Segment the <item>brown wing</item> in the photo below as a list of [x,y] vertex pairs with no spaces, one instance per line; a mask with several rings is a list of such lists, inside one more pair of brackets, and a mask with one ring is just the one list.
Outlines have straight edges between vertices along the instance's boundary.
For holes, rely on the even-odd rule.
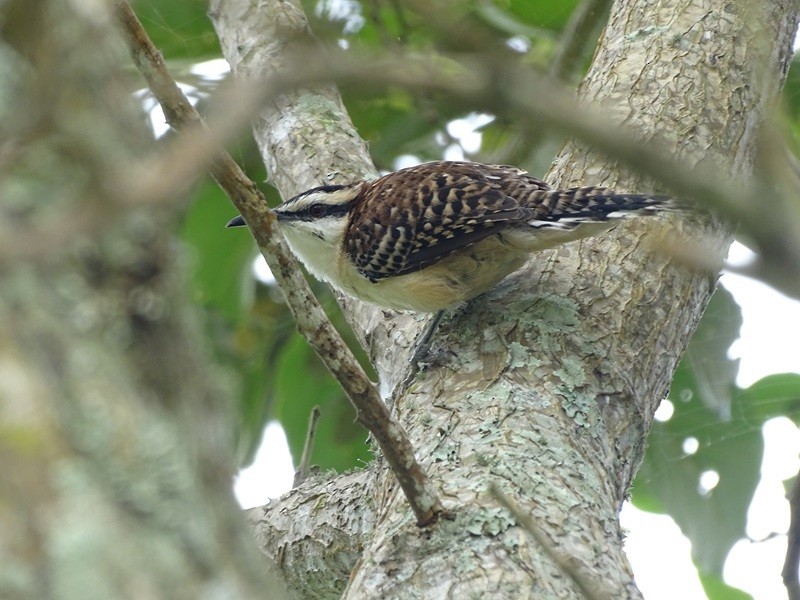
[[391,173],[365,187],[357,204],[368,208],[355,215],[346,236],[348,253],[361,272],[372,281],[421,269],[437,262],[454,252],[499,232],[505,227],[524,218],[528,213],[514,197],[527,197],[535,190],[548,189],[547,184],[513,167],[485,165],[462,162],[433,162]]

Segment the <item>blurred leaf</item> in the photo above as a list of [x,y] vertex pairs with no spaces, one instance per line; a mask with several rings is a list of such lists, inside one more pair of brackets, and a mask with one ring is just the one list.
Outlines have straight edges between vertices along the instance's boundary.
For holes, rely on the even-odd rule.
[[559,31],[563,29],[579,0],[540,0],[533,2],[522,0],[498,0],[494,1],[480,0],[475,3],[475,13],[480,19],[500,33],[509,36],[523,36],[529,38],[533,38],[545,36],[552,37],[552,31]]
[[689,378],[678,372],[673,383],[673,389],[683,383],[684,388],[696,392],[700,401],[708,408],[723,418],[730,417],[731,392],[735,387],[735,381],[738,374],[739,360],[728,358],[728,350],[738,338],[742,322],[741,309],[735,302],[730,292],[723,287],[719,287],[713,296],[699,326],[686,350],[682,362],[689,371]]
[[350,116],[361,136],[370,141],[370,151],[376,164],[389,168],[397,156],[406,152],[419,154],[419,146],[431,138],[436,131],[440,131],[446,122],[457,115],[453,108],[444,103],[421,97],[417,97],[404,90],[388,90],[382,94],[366,95],[358,90],[345,88],[343,92]]
[[797,127],[800,120],[800,59],[796,54],[788,71],[783,94],[783,100],[788,112],[795,127]]
[[786,416],[800,426],[800,374],[794,373],[786,373],[767,376],[756,382],[746,389],[739,391],[743,400],[744,417],[755,423],[762,423],[771,418],[778,416]]
[[[733,543],[745,536],[746,512],[759,479],[763,444],[760,429],[743,419],[724,421],[702,404],[696,395],[688,396],[684,387],[684,400],[675,399],[675,413],[668,422],[654,424],[646,457],[635,481],[632,497],[635,504],[645,510],[657,510],[669,513],[692,543],[693,556],[698,568],[720,576],[724,561]],[[719,478],[718,484],[710,491],[700,492],[700,476],[707,471],[715,472]],[[697,452],[687,453],[684,449],[684,442],[697,444]]]
[[[687,352],[676,373],[669,398],[674,406],[674,414],[667,422],[654,422],[645,459],[634,484],[633,502],[642,509],[668,512],[691,541],[696,565],[705,572],[720,576],[726,555],[733,543],[745,535],[746,511],[758,481],[763,445],[760,429],[748,420],[730,416],[742,414],[742,396],[735,393],[736,362],[726,358],[727,347],[737,338],[741,319],[737,306],[728,292],[721,287],[713,297]],[[700,488],[700,478],[704,472],[716,472],[720,480],[714,489],[704,492]],[[694,452],[683,444],[695,444],[698,449]]]
[[248,318],[237,329],[232,342],[232,366],[239,371],[241,386],[239,397],[239,425],[237,431],[237,459],[241,467],[251,463],[260,442],[264,428],[269,420],[274,419],[275,377],[274,373],[278,355],[291,337],[295,335],[294,323],[288,308],[278,297],[280,293],[277,287],[258,285]]
[[495,3],[501,6],[506,4],[508,12],[512,14],[521,22],[534,26],[559,31],[563,29],[580,0],[538,0],[534,2],[527,0],[499,0]]
[[[181,236],[192,254],[192,284],[195,300],[205,308],[208,333],[218,359],[235,372],[239,387],[238,394],[237,461],[240,466],[248,464],[254,455],[270,412],[272,397],[268,372],[270,357],[295,328],[277,288],[257,284],[251,270],[258,250],[247,229],[226,229],[225,224],[237,212],[212,179],[206,178],[198,187],[182,224]],[[256,180],[263,179],[264,168],[250,137],[233,145],[231,152]],[[275,191],[266,187],[265,194],[274,199]]]
[[199,186],[182,225],[181,236],[193,254],[192,267],[192,285],[195,299],[206,311],[206,325],[217,357],[236,373],[241,385],[238,396],[237,458],[240,465],[248,463],[260,439],[268,411],[267,383],[264,373],[264,354],[268,351],[270,340],[267,336],[252,336],[242,329],[232,331],[233,324],[240,320],[245,306],[245,287],[253,287],[251,269],[256,250],[253,240],[246,230],[228,230],[223,226],[236,213],[228,200],[211,178],[206,178]]
[[[202,180],[193,197],[193,204],[188,208],[180,233],[182,238],[194,251],[193,280],[196,299],[208,309],[218,312],[232,323],[241,319],[243,310],[252,308],[244,300],[251,300],[253,284],[252,266],[258,251],[254,241],[246,228],[226,229],[225,224],[236,215],[236,210],[214,180],[207,176]],[[254,182],[262,182],[266,177],[266,171],[257,147],[251,135],[247,135],[228,144],[228,152]],[[277,191],[268,185],[259,185],[269,204],[273,205],[279,202]]]
[[[669,398],[674,407],[674,413],[668,421],[654,423],[645,459],[634,483],[632,499],[640,509],[670,514],[692,542],[694,560],[700,570],[708,575],[709,587],[720,577],[725,559],[731,547],[738,539],[746,537],[745,527],[748,508],[759,479],[763,448],[762,425],[769,418],[786,415],[798,422],[800,403],[800,374],[771,375],[742,390],[733,384],[738,368],[737,361],[727,358],[727,349],[735,338],[741,322],[740,313],[729,293],[720,288],[714,296],[675,376]],[[700,491],[700,476],[709,470],[718,474],[719,482],[711,491]],[[738,597],[735,590],[719,598]]]
[[171,60],[177,58],[188,58],[194,61],[200,61],[206,58],[217,58],[221,53],[217,38],[207,14],[208,4],[206,0],[139,0],[132,4],[137,15],[158,49]]
[[367,433],[355,420],[355,411],[344,397],[339,385],[326,370],[306,342],[298,336],[294,336],[288,344],[281,349],[275,371],[275,381],[271,382],[275,390],[275,411],[286,432],[291,452],[296,465],[302,452],[310,410],[316,405],[320,407],[321,413],[311,462],[323,469],[335,469],[341,471],[355,467],[371,459],[366,443]]
[[701,583],[707,596],[708,600],[752,600],[752,596],[740,589],[730,586],[723,582],[720,578],[716,576],[698,572]]
[[215,182],[206,178],[194,196],[195,201],[186,215],[181,232],[182,239],[193,249],[195,256],[193,274],[193,280],[196,299],[202,304],[217,310],[233,321],[239,317],[242,308],[241,287],[243,272],[249,269],[256,251],[253,239],[245,229],[226,229],[224,224],[237,213]]

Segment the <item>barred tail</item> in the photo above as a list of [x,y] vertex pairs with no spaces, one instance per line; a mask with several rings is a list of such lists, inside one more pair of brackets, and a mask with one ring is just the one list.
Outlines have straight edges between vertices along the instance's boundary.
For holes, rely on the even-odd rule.
[[527,223],[534,228],[567,231],[575,229],[584,224],[612,224],[608,222],[634,216],[642,216],[656,214],[660,212],[675,212],[684,210],[673,197],[665,195],[649,195],[624,193],[601,187],[578,187],[559,190],[546,190],[534,192],[526,204],[532,214]]

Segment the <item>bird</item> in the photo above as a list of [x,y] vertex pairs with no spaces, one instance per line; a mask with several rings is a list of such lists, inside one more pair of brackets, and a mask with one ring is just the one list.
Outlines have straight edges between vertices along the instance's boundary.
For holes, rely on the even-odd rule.
[[[556,189],[516,167],[460,161],[432,161],[392,172],[379,178],[340,185],[324,185],[300,193],[274,208],[278,226],[293,253],[298,257],[312,275],[344,293],[380,307],[429,313],[461,305],[494,287],[507,276],[520,268],[532,253],[604,232],[626,218],[682,210],[671,196],[626,193],[603,187],[587,186]],[[228,227],[246,225],[241,215],[228,222]]]

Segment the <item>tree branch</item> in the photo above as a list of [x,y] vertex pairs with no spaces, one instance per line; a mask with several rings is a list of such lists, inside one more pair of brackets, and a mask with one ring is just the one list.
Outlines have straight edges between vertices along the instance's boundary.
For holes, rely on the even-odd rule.
[[392,477],[387,471],[384,476],[376,469],[365,469],[325,478],[312,475],[290,493],[263,506],[251,509],[247,513],[254,529],[257,543],[262,552],[277,565],[292,591],[300,598],[339,598],[351,571],[358,561],[382,510],[381,499],[374,494],[375,478]]
[[[404,520],[402,500],[394,490],[378,485],[366,493],[384,498],[374,530],[365,538],[367,559],[358,562],[346,591],[346,598],[400,596],[410,584],[432,595],[446,586],[451,595],[488,594],[508,598],[508,590],[541,585],[542,595],[563,595],[563,578],[538,547],[509,527],[505,510],[499,515],[480,501],[488,479],[495,477],[517,490],[522,510],[535,509],[548,536],[610,595],[638,597],[621,548],[617,512],[642,454],[646,432],[683,348],[713,288],[714,279],[679,268],[667,258],[640,251],[641,232],[624,226],[608,236],[537,255],[527,266],[457,315],[447,315],[437,339],[454,350],[441,365],[432,366],[397,397],[395,407],[433,472],[443,472],[444,494],[460,504],[455,523],[446,522],[423,535]],[[356,180],[370,163],[332,87],[309,83],[338,76],[363,86],[397,83],[462,98],[465,108],[492,106],[492,95],[500,99],[500,109],[518,116],[527,107],[569,131],[584,124],[573,103],[562,103],[536,75],[459,53],[460,62],[413,57],[356,63],[352,52],[343,54],[344,66],[309,58],[305,64],[289,63],[288,44],[281,41],[308,27],[296,2],[212,1],[212,14],[226,56],[240,80],[268,82],[264,92],[272,95],[253,127],[270,174],[282,191],[299,191],[323,180]],[[616,90],[615,102],[588,125],[591,133],[613,113],[632,127],[646,131],[659,122],[682,134],[680,123],[692,122],[699,134],[678,140],[666,136],[665,146],[691,162],[707,155],[720,162],[726,180],[745,171],[754,150],[753,125],[761,120],[772,90],[747,89],[743,113],[720,109],[726,128],[697,123],[697,94],[658,96],[664,76],[677,86],[720,67],[701,62],[708,52],[728,57],[730,39],[748,40],[753,21],[730,15],[710,23],[702,15],[716,15],[711,2],[704,0],[676,17],[676,3],[661,0],[637,12],[630,3],[619,1],[614,30],[597,54],[605,61],[620,57],[619,64],[598,63],[590,73],[600,89]],[[614,181],[620,174],[592,153],[570,146],[559,161],[561,181]],[[370,331],[419,325],[390,313],[350,303],[357,325]],[[776,66],[790,48],[784,35],[786,1],[763,24],[771,43],[782,42],[765,72],[781,82]],[[734,61],[745,54],[736,52],[727,68],[746,74],[757,67]],[[614,156],[620,134],[614,127],[603,147]],[[710,229],[717,261],[727,239]],[[635,99],[627,86],[625,68],[637,73]],[[722,159],[731,150],[730,139],[737,140],[735,169]],[[651,10],[671,28],[650,28]],[[662,52],[656,57],[642,49],[645,43],[658,44]],[[716,27],[710,42],[697,43],[707,27]],[[649,32],[650,38],[634,38],[624,27]],[[640,158],[640,148],[627,145],[632,162]],[[704,90],[703,102],[710,102],[720,90]],[[404,361],[385,361],[387,375]],[[455,568],[460,576],[443,582],[441,577]],[[634,102],[658,107],[659,113],[649,113]],[[276,76],[288,63],[296,72]],[[651,155],[653,170],[663,163]],[[676,36],[686,45],[677,49]]]
[[[328,319],[311,291],[298,266],[275,227],[275,216],[268,208],[266,200],[226,151],[218,151],[209,171],[243,216],[255,238],[260,250],[282,290],[301,334],[305,337],[343,388],[357,412],[357,420],[371,432],[403,489],[420,526],[432,524],[443,510],[438,493],[417,461],[405,431],[392,417],[377,390]],[[205,124],[170,76],[162,59],[127,2],[123,0],[116,3],[118,16],[136,63],[174,127],[181,131],[193,126],[205,129]]]
[[308,477],[316,434],[317,424],[321,414],[319,406],[314,406],[311,411],[307,428],[306,436],[299,465],[294,475],[293,488],[297,487]]
[[[294,54],[284,58],[286,67],[262,82],[263,88],[270,97],[307,84],[331,80],[367,88],[401,87],[445,94],[469,104],[470,108],[525,117],[535,124],[556,130],[582,141],[609,156],[620,160],[635,172],[655,179],[672,193],[725,216],[730,222],[739,224],[760,254],[759,261],[748,271],[751,276],[760,278],[790,296],[800,298],[800,228],[790,197],[800,191],[797,181],[784,192],[753,174],[740,174],[734,180],[710,160],[696,161],[691,167],[683,157],[676,157],[663,151],[670,143],[653,134],[647,139],[630,128],[615,122],[607,113],[578,102],[573,93],[551,81],[543,81],[541,75],[501,60],[477,59],[472,55],[426,56],[397,54],[379,56],[331,49],[322,54],[316,49],[295,48]],[[769,209],[752,200],[763,196],[768,189]]]
[[546,537],[530,516],[520,510],[518,506],[495,485],[490,485],[489,491],[512,515],[518,524],[529,533],[559,567],[575,584],[587,600],[609,600],[608,596],[595,591],[596,586],[574,565],[570,563],[569,558],[561,554]]
[[782,577],[790,600],[800,600],[800,578],[799,574],[800,560],[800,473],[797,473],[788,497],[790,508],[790,523],[787,535],[787,548],[782,573]]

